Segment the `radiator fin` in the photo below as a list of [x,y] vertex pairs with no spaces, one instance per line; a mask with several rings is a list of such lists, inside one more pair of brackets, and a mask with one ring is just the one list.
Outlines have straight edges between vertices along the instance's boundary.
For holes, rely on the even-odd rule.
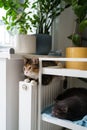
[[[47,107],[47,106],[52,104],[54,101],[54,100],[58,94],[62,92],[63,90],[62,86],[61,85],[61,81],[62,83],[61,78],[55,77],[51,83],[50,84],[46,86],[42,86],[42,91],[41,96],[42,94],[42,98],[41,101],[42,99],[42,104],[41,105],[43,106],[41,106],[42,110]],[[42,121],[41,122],[41,130],[62,130],[62,127],[61,127],[57,125],[52,124]]]

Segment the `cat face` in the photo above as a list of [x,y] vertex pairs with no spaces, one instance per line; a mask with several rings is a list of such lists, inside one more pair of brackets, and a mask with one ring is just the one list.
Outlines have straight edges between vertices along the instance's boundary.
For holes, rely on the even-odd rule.
[[36,59],[32,58],[29,59],[25,58],[24,61],[24,68],[23,66],[24,75],[31,78],[38,79],[39,69],[39,63],[38,59],[34,58]]
[[59,118],[64,119],[68,118],[67,117],[68,108],[66,104],[64,102],[60,101],[59,102],[58,101],[52,109],[52,115]]
[[[87,115],[87,93],[82,92],[84,91],[84,90],[79,93],[79,91],[78,93],[76,89],[76,91],[73,91],[75,89],[72,89],[72,93],[74,92],[74,95],[69,96],[69,93],[67,93],[67,96],[66,93],[63,97],[63,99],[57,100],[52,110],[52,115],[59,118],[63,119],[67,119],[73,121],[82,119],[83,116]],[[79,90],[81,89],[77,89]],[[67,91],[69,92],[71,91]]]

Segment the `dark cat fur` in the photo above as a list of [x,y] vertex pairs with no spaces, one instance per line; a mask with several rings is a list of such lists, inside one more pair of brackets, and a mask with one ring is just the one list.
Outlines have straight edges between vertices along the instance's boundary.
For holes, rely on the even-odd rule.
[[[25,58],[24,61],[24,75],[30,79],[30,80],[34,79],[32,80],[37,80],[38,82],[39,68],[39,62],[38,58],[32,57],[34,58]],[[51,82],[54,77],[55,76],[49,75],[42,75],[42,85],[47,85]],[[56,62],[52,61],[45,61],[43,62],[42,63],[43,68],[44,67],[51,66],[55,66],[58,64]]]
[[63,119],[67,119],[73,121],[81,119],[81,118],[87,114],[87,89],[83,88],[72,88],[68,89],[63,93],[58,96],[55,101],[56,101],[56,102],[52,110],[52,115],[59,118]]

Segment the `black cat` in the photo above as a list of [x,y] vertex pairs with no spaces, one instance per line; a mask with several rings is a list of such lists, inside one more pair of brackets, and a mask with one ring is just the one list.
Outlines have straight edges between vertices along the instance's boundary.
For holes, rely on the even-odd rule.
[[52,115],[59,118],[63,119],[67,119],[73,121],[81,119],[81,118],[87,114],[87,89],[83,88],[71,88],[69,89],[68,89],[63,93],[58,96],[55,100],[56,102],[52,110]]

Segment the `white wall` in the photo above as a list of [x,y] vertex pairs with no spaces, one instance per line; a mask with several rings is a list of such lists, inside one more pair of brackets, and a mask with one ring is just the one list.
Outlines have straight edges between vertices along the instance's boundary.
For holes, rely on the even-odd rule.
[[58,50],[56,49],[60,50],[59,49],[63,51],[63,55],[65,51],[65,48],[68,46],[72,46],[72,45],[71,41],[66,37],[73,33],[74,32],[75,24],[75,16],[71,8],[68,8],[63,12],[62,13],[54,22],[53,31],[53,41],[54,45],[53,46],[53,50]]
[[[53,28],[53,50],[58,50],[56,49],[64,51],[63,52],[64,57],[65,55],[65,48],[70,46],[74,46],[72,44],[72,42],[66,37],[73,33],[76,25],[75,26],[75,21],[76,17],[73,12],[71,8],[69,8],[65,10],[61,15],[62,16],[60,16],[55,20]],[[73,88],[74,87],[86,87],[87,85],[87,83],[84,82],[78,79],[73,79],[71,84]],[[86,32],[84,36],[87,35],[87,34]]]

